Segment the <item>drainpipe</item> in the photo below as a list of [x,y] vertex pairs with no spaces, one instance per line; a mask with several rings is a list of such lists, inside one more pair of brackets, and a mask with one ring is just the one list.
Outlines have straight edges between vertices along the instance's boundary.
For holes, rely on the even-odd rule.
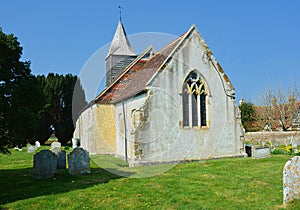
[[125,110],[124,104],[124,100],[122,100],[123,115],[124,125],[124,135],[125,149],[125,161],[128,162],[127,147],[127,136],[126,132],[127,130],[126,125]]

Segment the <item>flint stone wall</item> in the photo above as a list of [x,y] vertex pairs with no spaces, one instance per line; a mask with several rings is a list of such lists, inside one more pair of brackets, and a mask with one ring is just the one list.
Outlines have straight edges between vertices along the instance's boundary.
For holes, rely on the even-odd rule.
[[290,144],[292,143],[291,141],[296,141],[300,140],[300,132],[298,131],[286,131],[282,132],[249,132],[245,133],[245,141],[250,141],[248,142],[255,143],[268,142],[272,144],[273,145],[277,144],[278,145],[284,145],[288,142],[290,141]]

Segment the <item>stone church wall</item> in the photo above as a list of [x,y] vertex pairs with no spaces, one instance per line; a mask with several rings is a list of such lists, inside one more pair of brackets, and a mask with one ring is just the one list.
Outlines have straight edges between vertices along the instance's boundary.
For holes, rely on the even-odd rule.
[[[240,137],[244,135],[239,119],[237,107],[234,100],[226,96],[221,82],[224,82],[225,88],[230,89],[226,86],[226,82],[208,62],[201,59],[205,49],[195,33],[186,45],[175,54],[164,70],[159,73],[149,85],[148,89],[152,92],[152,96],[143,112],[143,116],[146,116],[143,127],[141,127],[135,131],[136,143],[135,147],[139,149],[134,156],[133,165],[144,164],[148,162],[158,162],[213,158],[218,157],[230,157],[243,156],[244,152],[243,145]],[[182,128],[182,97],[181,99],[182,86],[186,77],[192,71],[197,71],[207,84],[209,93],[207,97],[207,120],[208,126],[202,127]]]
[[[138,96],[125,100],[116,104],[116,155],[124,159],[125,157],[125,138],[124,131],[126,126],[127,153],[128,159],[134,159],[135,149],[135,143],[141,140],[140,137],[135,135],[135,131],[139,126],[143,126],[142,122],[145,116],[142,116],[142,114],[147,96],[146,93]],[[125,121],[123,120],[125,115]]]
[[81,146],[92,154],[115,154],[116,149],[116,145],[115,141],[116,137],[115,118],[115,107],[112,105],[103,105],[95,104],[84,111],[80,116],[76,123],[76,128],[74,132],[74,138],[79,138]]

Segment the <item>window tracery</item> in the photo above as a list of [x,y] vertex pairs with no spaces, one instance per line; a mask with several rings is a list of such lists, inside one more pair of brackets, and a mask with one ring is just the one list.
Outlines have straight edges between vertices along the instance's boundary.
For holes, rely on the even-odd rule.
[[207,92],[205,82],[200,77],[200,75],[193,71],[186,77],[186,79],[183,85],[182,92],[182,96],[183,118],[183,127],[196,127],[207,126],[206,105],[206,100]]

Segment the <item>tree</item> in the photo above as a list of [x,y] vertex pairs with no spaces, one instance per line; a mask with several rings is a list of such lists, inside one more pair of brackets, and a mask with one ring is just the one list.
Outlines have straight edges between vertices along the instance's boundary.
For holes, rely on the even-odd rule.
[[242,124],[246,131],[252,131],[254,130],[253,125],[254,118],[255,114],[254,104],[251,102],[245,102],[243,101],[240,105],[239,107],[241,111],[241,118]]
[[[62,75],[50,73],[46,76],[37,76],[43,89],[44,94],[47,101],[45,108],[45,113],[44,117],[49,119],[49,121],[44,121],[45,125],[43,133],[47,133],[47,128],[53,127],[55,130],[55,134],[58,139],[62,144],[66,144],[73,137],[74,127],[72,115],[72,108],[73,106],[72,101],[75,84],[77,80],[77,76],[71,75],[72,74]],[[81,102],[75,101],[83,106],[87,104],[85,97],[83,89],[80,93],[83,94],[79,97]]]
[[78,78],[75,85],[73,93],[72,106],[72,113],[74,126],[76,123],[77,119],[78,119],[80,114],[88,104],[85,97],[85,93],[81,83],[80,78]]
[[0,124],[0,152],[5,153],[9,152],[6,146],[24,145],[35,140],[40,111],[43,109],[43,95],[39,87],[35,77],[31,73],[30,66],[30,62],[26,61],[24,62],[20,60],[22,53],[22,48],[16,37],[12,34],[6,35],[0,27]]
[[294,86],[285,90],[281,88],[272,88],[274,89],[268,88],[265,92],[260,99],[260,103],[261,107],[257,111],[257,119],[260,119],[261,123],[263,126],[267,124],[271,126],[274,129],[280,128],[278,129],[285,131],[291,129],[292,125],[293,117],[294,119],[296,112],[297,114],[298,107],[297,103],[299,99],[299,93],[295,84]]

